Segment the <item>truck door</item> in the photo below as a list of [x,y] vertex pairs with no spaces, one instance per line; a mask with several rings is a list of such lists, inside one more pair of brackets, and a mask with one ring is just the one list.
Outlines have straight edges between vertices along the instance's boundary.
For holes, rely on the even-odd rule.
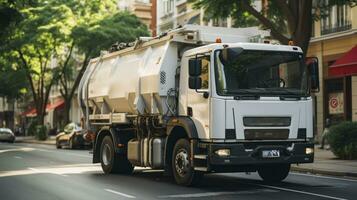
[[210,89],[210,67],[211,63],[209,54],[202,56],[197,56],[198,61],[201,62],[201,74],[200,76],[202,81],[201,84],[201,89],[188,89],[187,98],[187,114],[191,117],[195,124],[198,134],[201,139],[205,138],[209,138],[209,120],[210,108],[209,104],[210,102],[208,97]]

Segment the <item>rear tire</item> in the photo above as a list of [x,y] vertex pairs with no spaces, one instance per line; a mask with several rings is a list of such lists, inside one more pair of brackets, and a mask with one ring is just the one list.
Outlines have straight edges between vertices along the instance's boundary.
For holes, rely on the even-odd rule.
[[176,143],[173,150],[172,161],[172,173],[176,183],[180,185],[189,186],[195,185],[199,183],[203,176],[202,172],[195,171],[191,165],[190,161],[191,159],[191,150],[189,141],[186,139],[179,139]]
[[274,164],[272,165],[265,165],[258,169],[258,173],[261,178],[266,182],[271,183],[276,183],[280,182],[286,178],[288,176],[290,168],[290,164]]
[[132,173],[134,168],[132,164],[128,160],[126,155],[117,154],[115,153],[114,144],[112,138],[109,136],[105,136],[102,142],[100,150],[100,160],[102,168],[105,174],[115,173],[124,174],[130,174]]

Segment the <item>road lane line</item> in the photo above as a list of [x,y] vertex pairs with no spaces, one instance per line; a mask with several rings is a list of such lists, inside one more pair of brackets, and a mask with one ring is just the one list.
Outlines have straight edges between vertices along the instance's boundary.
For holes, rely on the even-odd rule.
[[355,179],[340,178],[336,177],[326,176],[318,175],[310,174],[300,173],[296,173],[290,172],[290,174],[303,176],[314,177],[328,179],[337,180],[344,181],[357,182],[357,180]]
[[22,159],[22,157],[18,156],[14,156],[14,158],[18,159]]
[[0,153],[13,152],[19,151],[26,152],[32,151],[36,149],[32,148],[23,147],[23,148],[6,149],[4,149],[0,150]]
[[303,191],[291,189],[279,187],[267,185],[260,184],[256,184],[248,183],[249,184],[263,187],[273,189],[284,191],[298,193],[308,195],[320,197],[331,199],[338,200],[348,200],[344,198],[342,198],[326,195],[314,193]]
[[158,198],[192,198],[209,197],[217,196],[230,195],[240,195],[251,194],[255,194],[261,192],[279,192],[279,190],[265,189],[255,189],[253,190],[242,191],[238,191],[216,192],[211,192],[197,193],[185,194],[167,195],[158,196]]
[[[71,152],[69,152],[65,150],[54,150],[46,149],[35,147],[32,145],[30,146],[34,148],[32,148],[19,146],[13,145],[7,145],[5,146],[16,148],[14,149],[10,149],[0,150],[0,154],[1,153],[12,151],[26,151],[24,152],[31,151],[35,151],[33,150],[39,151],[53,153],[64,153],[70,155],[81,157],[89,158],[93,158],[92,157],[91,155],[84,155]],[[27,146],[29,145],[24,145]]]
[[134,196],[130,195],[116,191],[109,189],[104,189],[105,191],[115,194],[125,197],[130,198],[137,198]]

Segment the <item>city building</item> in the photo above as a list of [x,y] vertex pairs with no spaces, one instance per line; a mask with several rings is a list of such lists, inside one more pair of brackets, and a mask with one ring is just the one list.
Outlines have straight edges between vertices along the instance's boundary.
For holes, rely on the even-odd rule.
[[320,91],[316,96],[316,108],[315,113],[317,120],[317,133],[319,138],[326,124],[326,119],[330,119],[331,123],[334,124],[344,121],[357,121],[357,33],[357,7],[351,7],[348,5],[334,6],[329,9],[326,16],[317,21],[313,25],[313,33],[308,51],[307,56],[319,58],[320,74]]
[[16,101],[10,101],[5,98],[1,97],[0,98],[0,127],[5,127],[13,129],[14,127],[14,114],[17,109]]
[[152,17],[156,14],[155,4],[156,6],[156,0],[118,0],[118,8],[121,10],[126,10],[131,12],[137,16],[144,24],[146,24],[152,35],[155,35],[156,21],[156,17]]
[[[194,9],[192,3],[190,3],[186,0],[157,0],[156,4],[157,11],[156,15],[157,31],[158,34],[168,31],[168,30],[177,28],[186,24],[194,24],[207,26],[224,27],[229,27],[227,28],[233,27],[233,19],[229,17],[228,18],[214,19],[208,19],[204,17],[204,9]],[[259,11],[262,9],[262,0],[255,0],[254,3],[255,8]]]
[[[178,27],[186,24],[213,25],[213,22],[205,22],[203,19],[203,9],[199,10],[193,9],[192,4],[188,3],[187,0],[157,0],[157,32],[160,33],[168,31],[166,30],[174,29]],[[217,20],[217,26],[220,21],[223,27],[224,22]],[[224,25],[227,27],[227,24]]]

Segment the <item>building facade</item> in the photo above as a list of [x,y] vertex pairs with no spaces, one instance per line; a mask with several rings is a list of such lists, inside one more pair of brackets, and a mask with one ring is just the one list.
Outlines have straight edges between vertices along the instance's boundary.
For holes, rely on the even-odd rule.
[[158,34],[159,34],[186,24],[194,24],[212,26],[227,27],[231,27],[232,21],[230,18],[226,19],[204,20],[204,13],[203,9],[194,9],[192,4],[187,2],[187,0],[157,0],[157,30]]
[[307,54],[307,56],[319,58],[320,76],[320,92],[316,94],[316,107],[315,112],[317,123],[317,139],[320,139],[321,134],[326,125],[326,119],[330,120],[331,124],[336,124],[342,121],[357,121],[357,32],[357,7],[351,7],[347,4],[342,6],[333,6],[327,11],[326,16],[317,21],[313,25],[313,33]]
[[152,35],[155,35],[155,30],[154,26],[156,26],[156,20],[157,19],[152,16],[156,14],[151,11],[155,10],[156,0],[118,0],[118,6],[119,10],[125,10],[129,11],[134,14],[147,26],[150,31]]
[[[222,27],[226,27],[230,28],[233,26],[233,22],[232,18],[210,19],[205,18],[203,9],[194,9],[192,3],[190,3],[186,0],[156,0],[156,19],[157,27],[156,29],[158,34],[168,31],[168,30],[177,28],[186,24],[194,24],[208,26]],[[261,11],[263,0],[254,0],[254,6],[256,10]]]

